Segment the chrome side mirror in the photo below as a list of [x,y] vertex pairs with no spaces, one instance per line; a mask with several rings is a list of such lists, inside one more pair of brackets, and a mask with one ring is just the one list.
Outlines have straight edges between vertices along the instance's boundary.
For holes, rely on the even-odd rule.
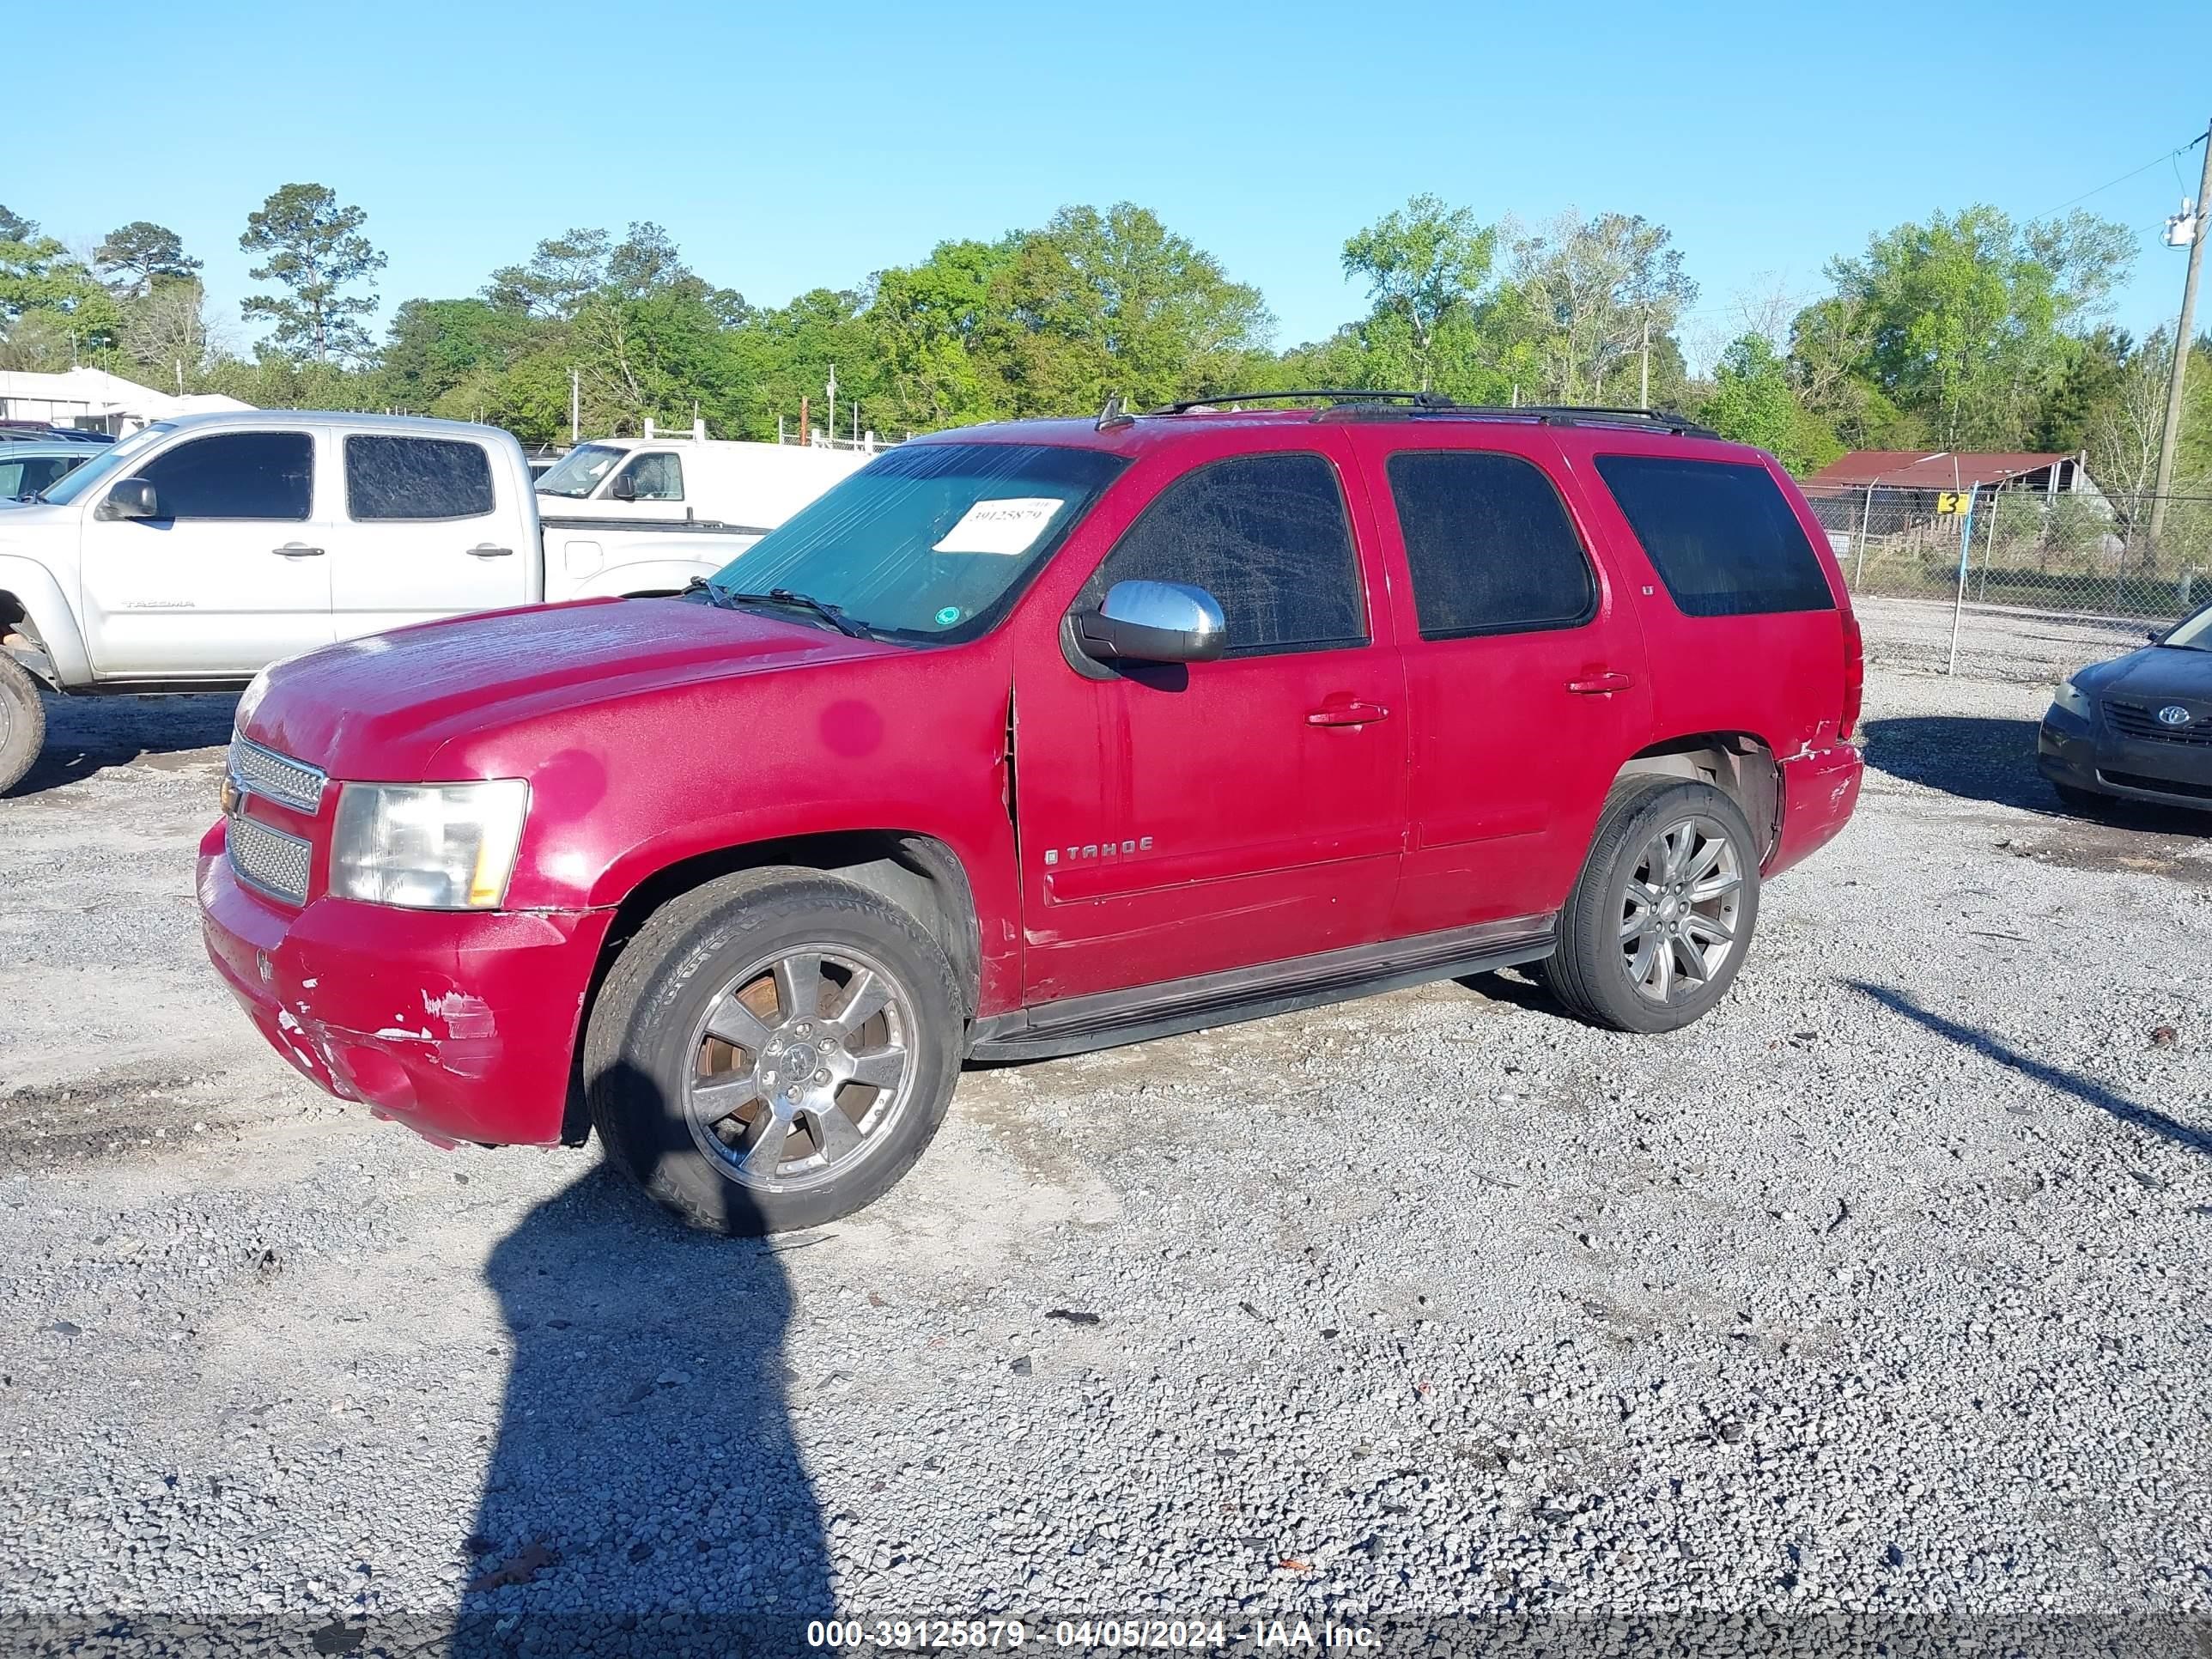
[[1134,580],[1115,583],[1098,608],[1077,617],[1077,635],[1085,653],[1098,661],[1124,660],[1168,663],[1208,661],[1220,659],[1226,647],[1225,620],[1218,602],[1204,588],[1183,583]]
[[94,513],[97,519],[106,520],[145,520],[161,517],[156,492],[149,482],[141,477],[127,477],[115,483]]

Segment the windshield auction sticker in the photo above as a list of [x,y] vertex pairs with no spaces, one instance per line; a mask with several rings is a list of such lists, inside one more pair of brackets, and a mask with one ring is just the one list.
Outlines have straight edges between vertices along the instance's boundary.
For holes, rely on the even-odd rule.
[[1016,556],[1028,551],[1064,502],[1056,498],[997,498],[975,501],[932,550],[941,553]]

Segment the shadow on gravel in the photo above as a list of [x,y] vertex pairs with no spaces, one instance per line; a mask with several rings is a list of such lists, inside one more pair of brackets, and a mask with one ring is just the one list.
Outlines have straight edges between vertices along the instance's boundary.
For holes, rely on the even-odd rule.
[[2006,805],[2072,821],[2154,833],[2201,836],[2212,830],[2212,816],[2116,799],[2089,819],[2063,806],[2036,767],[2038,722],[1993,717],[1907,716],[1870,720],[1864,727],[1866,763],[1881,772],[1968,799]]
[[1984,1031],[1954,1022],[1923,1007],[1907,994],[1894,988],[1857,980],[1845,981],[1855,990],[1938,1036],[1981,1054],[2012,1070],[2105,1111],[2122,1121],[2200,1155],[2212,1155],[2212,1133],[2180,1121],[2151,1108],[2139,1105],[2091,1079],[2033,1058]]
[[798,1650],[802,1621],[831,1609],[823,1527],[788,1425],[782,1337],[793,1305],[782,1258],[808,1241],[725,1240],[685,1230],[604,1165],[536,1208],[493,1252],[487,1277],[499,1297],[514,1349],[504,1409],[469,1548],[472,1573],[451,1639],[453,1654]]
[[48,730],[43,752],[9,794],[10,799],[34,794],[76,782],[106,768],[128,764],[147,756],[162,756],[228,744],[239,699],[235,694],[159,696],[44,697]]

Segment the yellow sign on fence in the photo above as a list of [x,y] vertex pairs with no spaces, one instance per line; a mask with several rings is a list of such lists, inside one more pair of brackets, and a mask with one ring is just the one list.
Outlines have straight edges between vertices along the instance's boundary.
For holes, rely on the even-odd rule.
[[1937,497],[1937,513],[1942,515],[1956,515],[1968,511],[1972,492],[1940,492]]

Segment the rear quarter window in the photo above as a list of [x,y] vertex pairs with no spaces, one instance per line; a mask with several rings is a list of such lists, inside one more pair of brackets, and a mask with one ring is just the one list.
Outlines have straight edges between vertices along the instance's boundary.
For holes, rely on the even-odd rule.
[[1759,465],[1618,453],[1596,457],[1595,466],[1680,611],[1704,617],[1832,610],[1835,603],[1816,554],[1772,475]]
[[491,514],[495,504],[489,457],[481,445],[468,441],[409,436],[348,434],[344,445],[348,515],[356,521],[425,520],[471,518]]

